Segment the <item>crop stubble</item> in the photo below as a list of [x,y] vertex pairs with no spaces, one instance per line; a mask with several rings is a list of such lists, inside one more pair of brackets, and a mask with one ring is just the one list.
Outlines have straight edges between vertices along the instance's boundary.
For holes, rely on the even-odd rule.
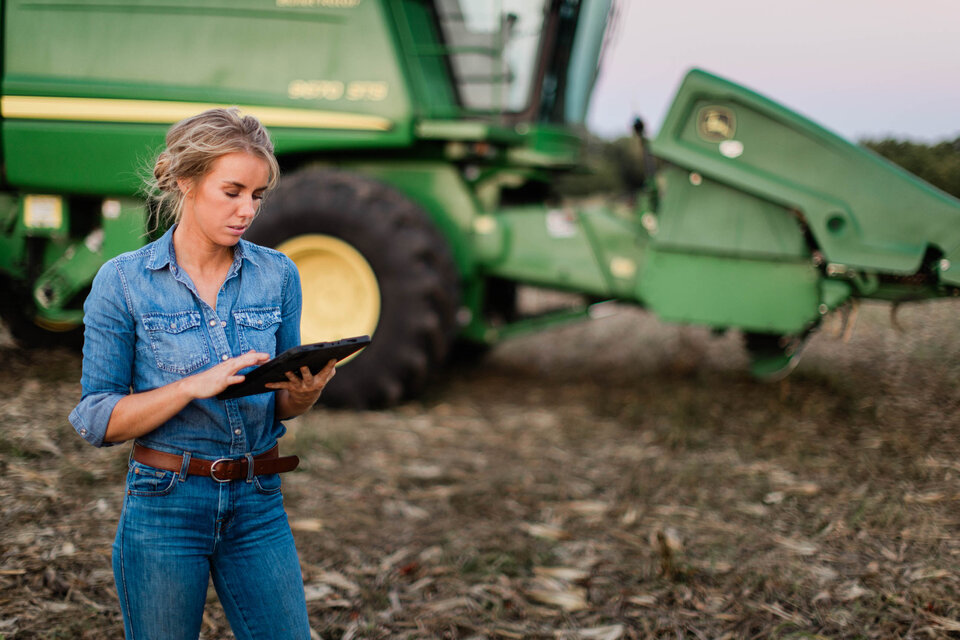
[[[944,301],[901,310],[902,334],[889,326],[887,306],[867,305],[848,344],[822,330],[813,338],[797,371],[784,382],[764,385],[748,378],[738,335],[713,336],[704,329],[666,325],[637,310],[503,344],[476,365],[444,372],[424,398],[390,410],[354,413],[319,409],[292,422],[282,448],[302,456],[301,469],[284,477],[286,503],[298,542],[313,630],[322,638],[803,638],[826,637],[905,638],[955,637],[960,631],[960,444],[958,433],[960,329],[956,324],[958,301]],[[128,448],[92,449],[75,436],[65,417],[79,396],[79,356],[63,350],[18,350],[8,345],[0,348],[0,638],[109,638],[122,636],[108,561]],[[231,637],[222,611],[211,596],[202,633],[206,640]]]

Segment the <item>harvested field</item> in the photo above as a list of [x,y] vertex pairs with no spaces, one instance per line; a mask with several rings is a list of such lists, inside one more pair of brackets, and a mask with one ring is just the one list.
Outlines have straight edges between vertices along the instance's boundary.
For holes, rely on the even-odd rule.
[[[637,310],[500,345],[477,365],[445,371],[426,397],[391,410],[356,413],[320,409],[292,422],[283,448],[301,455],[301,468],[284,479],[288,510],[298,542],[315,638],[360,638],[960,638],[960,302],[953,300],[906,307],[898,314],[904,333],[890,327],[888,306],[866,305],[849,343],[822,332],[814,336],[798,369],[783,383],[763,384],[750,380],[737,333],[716,337],[704,329],[666,325]],[[128,447],[95,450],[74,434],[65,417],[79,397],[80,356],[61,350],[18,350],[0,347],[0,639],[123,637],[109,561]],[[202,635],[207,640],[233,637],[212,592]]]

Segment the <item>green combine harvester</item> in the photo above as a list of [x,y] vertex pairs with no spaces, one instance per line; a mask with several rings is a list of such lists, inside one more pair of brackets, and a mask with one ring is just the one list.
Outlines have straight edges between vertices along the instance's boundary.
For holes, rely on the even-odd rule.
[[[483,345],[590,315],[591,306],[607,300],[639,305],[670,321],[742,330],[755,374],[772,376],[789,370],[806,338],[829,313],[864,299],[907,301],[957,295],[960,290],[960,201],[752,91],[699,70],[687,75],[656,139],[644,144],[646,179],[628,204],[567,205],[557,198],[552,187],[559,175],[577,170],[587,109],[611,12],[611,0],[5,0],[2,5],[3,58],[0,136],[3,170],[0,198],[0,275],[3,316],[14,335],[27,343],[77,339],[88,284],[105,260],[148,242],[151,214],[139,195],[141,171],[150,166],[169,124],[214,105],[235,105],[261,119],[272,131],[284,177],[247,237],[290,254],[300,270],[304,289],[303,339],[306,343],[371,333],[373,344],[343,367],[324,396],[329,403],[383,407],[419,392],[457,343]],[[526,319],[517,315],[516,294],[519,284],[582,294],[584,305]]]

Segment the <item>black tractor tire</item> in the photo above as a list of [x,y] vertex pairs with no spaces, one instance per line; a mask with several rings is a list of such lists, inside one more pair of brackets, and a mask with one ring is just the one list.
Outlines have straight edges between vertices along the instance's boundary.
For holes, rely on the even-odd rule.
[[[364,408],[391,406],[422,391],[430,376],[443,364],[458,329],[456,321],[460,290],[458,273],[447,243],[424,211],[408,197],[392,187],[365,176],[333,169],[305,168],[283,179],[277,189],[266,198],[262,211],[244,237],[250,241],[273,248],[296,237],[311,234],[329,235],[346,243],[362,255],[374,273],[380,297],[380,313],[371,344],[354,359],[341,365],[319,400],[325,405]],[[300,270],[304,300],[309,299],[316,284],[308,281]]]
[[18,347],[30,349],[62,347],[79,350],[83,343],[83,325],[45,326],[35,319],[26,293],[18,293],[15,286],[11,285],[6,288],[7,293],[0,302],[0,317]]

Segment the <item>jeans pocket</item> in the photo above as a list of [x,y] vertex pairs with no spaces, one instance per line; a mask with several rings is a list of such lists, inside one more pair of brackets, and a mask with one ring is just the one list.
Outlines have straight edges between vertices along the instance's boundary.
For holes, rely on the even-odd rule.
[[193,311],[184,311],[176,313],[158,313],[144,314],[142,320],[149,337],[150,343],[159,369],[178,374],[189,374],[211,361],[203,331],[201,313]]
[[127,477],[127,495],[149,497],[169,495],[176,488],[179,474],[175,472],[154,468],[138,462],[132,462]]
[[258,352],[266,353],[272,357],[276,354],[276,334],[281,321],[281,307],[264,307],[235,310],[233,314],[238,329],[241,352],[246,352],[252,349]]
[[257,492],[263,495],[273,495],[279,493],[281,490],[281,479],[279,474],[266,474],[264,475],[259,475],[254,477],[254,484]]

